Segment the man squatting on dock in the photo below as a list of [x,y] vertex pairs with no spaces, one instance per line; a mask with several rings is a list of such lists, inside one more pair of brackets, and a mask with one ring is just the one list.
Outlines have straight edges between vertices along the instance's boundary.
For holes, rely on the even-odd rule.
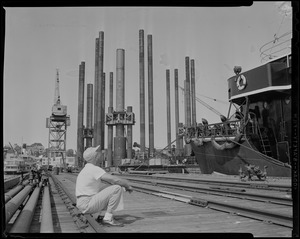
[[134,190],[133,189],[127,180],[122,179],[116,176],[111,175],[97,165],[101,165],[101,153],[96,151],[100,146],[87,148],[84,152],[83,157],[86,162],[85,166],[80,172],[77,178],[76,183],[76,188],[77,208],[83,213],[99,214],[97,222],[101,220],[100,212],[106,210],[104,217],[102,220],[102,224],[113,226],[123,226],[123,224],[113,219],[113,211],[123,210],[123,195],[124,191],[123,188],[130,193]]

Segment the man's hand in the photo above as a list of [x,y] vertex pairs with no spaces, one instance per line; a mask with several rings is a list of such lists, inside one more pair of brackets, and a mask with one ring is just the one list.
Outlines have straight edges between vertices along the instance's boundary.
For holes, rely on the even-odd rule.
[[130,193],[134,191],[133,190],[132,186],[130,186],[126,188],[126,191]]

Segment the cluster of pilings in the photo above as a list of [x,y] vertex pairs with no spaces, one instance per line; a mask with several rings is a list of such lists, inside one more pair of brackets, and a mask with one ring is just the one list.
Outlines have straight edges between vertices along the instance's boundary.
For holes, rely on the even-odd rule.
[[[124,158],[132,159],[132,127],[135,122],[132,106],[128,106],[125,110],[125,49],[116,49],[116,95],[115,110],[113,106],[113,71],[109,75],[109,99],[107,111],[105,115],[105,73],[103,72],[104,58],[104,32],[100,30],[99,35],[95,42],[95,77],[94,84],[87,84],[87,96],[86,127],[83,123],[84,101],[85,62],[82,62],[79,67],[79,84],[78,107],[77,155],[77,166],[83,167],[83,153],[85,148],[100,145],[100,149],[106,162],[106,166],[118,166]],[[153,93],[153,65],[152,42],[152,34],[147,34],[147,58],[148,80],[148,104],[149,148],[147,149],[145,145],[146,128],[145,119],[145,64],[144,29],[139,30],[139,82],[140,116],[140,149],[138,159],[142,161],[155,156],[154,139],[154,116]],[[185,62],[186,75],[185,84],[185,126],[190,127],[196,124],[195,89],[195,79],[194,60],[191,60],[191,68],[189,57],[186,57]],[[179,130],[183,128],[183,123],[179,121],[178,77],[178,69],[174,69],[175,93],[175,117],[176,143],[175,156],[191,155],[191,150],[187,145],[183,149],[183,138],[179,135]],[[171,152],[171,121],[170,98],[170,71],[168,68],[166,73],[167,83],[167,139],[169,151]],[[108,127],[107,134],[107,150],[104,149],[105,131],[105,123]],[[127,137],[124,136],[125,125],[127,128]],[[116,133],[114,138],[113,133],[114,125]]]
[[[86,125],[85,127],[83,122],[84,114],[84,98],[85,76],[85,62],[80,62],[79,71],[78,113],[77,142],[77,152],[76,163],[79,167],[83,167],[83,153],[86,148],[100,145],[99,150],[102,154],[103,162],[106,162],[104,166],[118,166],[123,158],[132,158],[132,126],[135,122],[134,115],[132,111],[132,106],[128,106],[125,110],[125,49],[116,49],[116,106],[114,111],[113,102],[113,72],[110,72],[109,79],[109,103],[107,113],[105,115],[105,73],[103,72],[104,58],[104,32],[100,31],[98,37],[95,42],[95,75],[94,84],[87,84],[87,96]],[[107,150],[104,149],[105,135],[105,123],[108,127],[107,144]],[[113,139],[113,125],[116,129],[116,135]],[[127,126],[127,137],[124,137],[125,126]],[[127,144],[127,151],[126,148],[126,142]]]
[[[185,57],[185,68],[186,78],[184,82],[184,103],[185,123],[185,127],[196,127],[196,108],[195,85],[195,63],[193,59],[190,60],[189,57]],[[174,69],[175,96],[175,122],[176,142],[175,155],[178,156],[191,155],[191,148],[189,144],[186,144],[184,149],[183,146],[183,140],[182,136],[179,132],[184,126],[182,122],[179,122],[179,109],[178,86],[178,69]],[[170,69],[166,69],[166,85],[167,119],[167,136],[168,148],[171,153],[171,120],[170,97]]]

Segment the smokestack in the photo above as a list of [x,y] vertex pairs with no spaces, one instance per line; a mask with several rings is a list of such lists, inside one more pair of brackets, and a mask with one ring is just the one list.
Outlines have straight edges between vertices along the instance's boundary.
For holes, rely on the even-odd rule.
[[144,65],[144,30],[139,30],[139,76],[140,82],[139,80],[140,94],[140,154],[143,155],[143,159],[144,159],[145,149],[145,94]]
[[195,94],[195,63],[193,58],[191,61],[191,85],[192,101],[192,126],[195,127],[196,127],[196,102],[195,97],[196,99]]
[[[87,104],[86,121],[87,136],[86,139],[86,148],[92,147],[92,135],[93,111],[93,84],[87,84]],[[91,137],[88,137],[89,136]]]
[[[125,93],[124,82],[125,68],[124,70],[125,60],[125,50],[123,49],[117,49],[116,71],[116,112],[120,112],[124,111],[125,99],[124,95]],[[121,159],[124,159],[126,154],[125,149],[126,151],[126,139],[124,136],[124,125],[122,124],[117,124],[116,127],[116,136],[114,139],[114,160],[113,165],[116,166],[120,164],[121,163]]]
[[[108,133],[107,154],[107,165],[108,167],[112,165],[112,158],[113,140],[113,125],[108,125]],[[109,102],[108,113],[113,113],[113,72],[110,72],[109,92]]]
[[98,105],[98,78],[99,54],[99,38],[96,38],[95,45],[95,72],[94,89],[94,123],[93,136],[94,140],[93,143],[94,147],[98,145],[98,141],[97,136],[98,136],[97,129],[97,123]]
[[170,71],[168,68],[166,71],[166,93],[167,111],[167,142],[169,151],[171,152],[171,121],[170,104]]
[[179,104],[178,87],[178,69],[175,69],[174,72],[175,90],[175,125],[176,139],[176,150],[175,155],[178,156],[180,151],[180,142],[178,134],[179,120]]
[[84,87],[85,81],[84,83],[85,69],[85,62],[81,62],[81,64],[79,66],[79,81],[78,100],[78,117],[77,136],[77,165],[80,167],[84,166],[83,165],[83,160],[84,142],[83,132],[84,128],[83,124],[84,110]]
[[152,35],[147,35],[148,49],[148,94],[149,114],[149,157],[153,157],[154,155],[154,116],[153,111],[154,113],[153,98],[153,65],[152,46]]

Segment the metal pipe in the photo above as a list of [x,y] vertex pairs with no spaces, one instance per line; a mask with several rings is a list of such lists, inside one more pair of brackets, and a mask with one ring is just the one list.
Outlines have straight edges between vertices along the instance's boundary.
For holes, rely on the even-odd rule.
[[[132,131],[132,127],[133,129],[132,125],[127,125],[127,158],[132,159],[132,133],[133,135]],[[128,113],[132,113],[132,106],[127,106],[127,111]]]
[[23,202],[29,194],[30,193],[32,189],[32,185],[28,185],[14,197],[8,202],[5,205],[5,210],[6,214],[5,218],[6,220],[6,224],[7,224],[18,209],[19,207]]
[[196,117],[196,108],[195,87],[195,63],[193,58],[191,61],[191,98],[192,114],[192,126],[195,127],[196,127],[197,122]]
[[166,93],[167,111],[167,142],[169,151],[171,152],[171,119],[170,102],[170,71],[168,68],[166,71]]
[[110,92],[109,97],[109,107],[113,107],[113,72],[110,72],[110,76],[109,89],[109,94]]
[[[180,148],[179,146],[180,150],[180,156],[183,156],[183,136],[181,136],[179,140],[180,144]],[[180,122],[178,125],[180,129],[181,128],[183,127],[183,123]]]
[[[124,111],[124,107],[125,103],[124,102],[125,98],[124,96],[125,90],[124,83],[125,67],[124,69],[125,61],[125,50],[123,49],[117,49],[116,70],[116,112],[120,112]],[[124,159],[126,154],[126,140],[124,136],[124,125],[122,124],[117,124],[116,127],[116,135],[114,139],[114,160],[113,165],[116,166],[120,164],[121,163],[121,159]]]
[[96,124],[94,128],[96,128],[96,141],[94,142],[95,146],[101,145],[100,146],[101,151],[103,149],[102,138],[102,130],[103,128],[102,124],[104,123],[102,113],[103,113],[102,108],[102,96],[103,70],[103,66],[104,46],[104,32],[100,30],[99,35],[99,46],[98,65],[98,76],[97,93],[97,97],[95,96],[97,99],[97,113],[95,110],[96,118]]
[[104,147],[105,135],[105,81],[106,83],[105,77],[105,73],[103,73],[102,80],[102,94],[101,92],[102,96],[101,107],[102,112],[101,117],[102,117],[101,122],[102,122],[101,125],[101,133],[102,131],[101,138],[101,149],[102,149],[106,148]]
[[10,192],[5,193],[5,203],[6,203],[13,198],[16,194],[20,192],[24,187],[23,185],[19,185],[17,186],[9,191]]
[[149,110],[148,108],[149,114],[149,156],[150,158],[154,156],[154,120],[153,94],[153,63],[152,44],[152,35],[147,35],[148,53],[148,98]]
[[98,73],[99,77],[98,92],[98,112],[97,119],[98,119],[97,123],[98,129],[97,128],[98,136],[98,145],[100,145],[101,150],[104,149],[103,144],[103,129],[104,125],[103,118],[103,108],[102,110],[103,104],[102,105],[103,95],[103,77],[104,49],[104,33],[105,32],[101,31],[99,33],[99,64]]
[[140,100],[140,152],[143,156],[145,152],[145,82],[144,63],[144,30],[139,30],[139,74]]
[[[107,167],[112,166],[112,160],[113,156],[112,158],[113,141],[113,125],[108,125],[108,135],[107,152]],[[108,113],[113,113],[113,107],[109,106],[108,109]]]
[[175,154],[177,157],[180,149],[180,142],[178,134],[179,120],[179,103],[178,86],[178,69],[176,69],[174,70],[175,92],[175,125],[176,139],[176,149]]
[[8,179],[4,181],[4,191],[8,190],[8,189],[12,188],[17,185],[20,181],[20,177],[16,177],[14,178]]
[[[86,121],[86,127],[89,132],[92,132],[93,118],[93,84],[87,84],[87,104]],[[92,138],[90,137],[86,137],[86,148],[92,147]]]
[[185,79],[184,82],[184,110],[185,122],[184,120],[186,126],[187,124],[187,83]]
[[[108,133],[107,154],[107,165],[108,167],[112,165],[112,159],[113,141],[113,125],[108,125]],[[110,72],[110,76],[109,93],[109,102],[108,113],[113,113],[113,72]]]
[[44,191],[42,205],[42,214],[40,230],[41,233],[52,233],[54,232],[52,216],[51,209],[50,195],[49,188],[48,186],[44,186]]
[[25,206],[20,214],[17,219],[10,231],[10,233],[28,233],[30,228],[30,227],[33,217],[38,200],[40,192],[41,187],[36,187]]
[[84,128],[83,124],[84,114],[84,95],[85,75],[85,62],[81,62],[79,66],[79,79],[78,98],[78,105],[77,134],[77,151],[76,158],[77,160],[76,165],[80,166],[81,167],[83,166],[83,162],[84,142],[83,132]]
[[191,103],[190,84],[190,76],[189,61],[189,57],[186,57],[185,59],[186,81],[186,91],[187,95],[186,99],[187,105],[187,119],[186,126],[189,127],[191,126]]
[[94,123],[93,136],[94,140],[93,143],[94,147],[98,145],[98,141],[97,136],[98,136],[97,129],[97,123],[98,105],[98,76],[99,58],[99,38],[96,38],[95,49],[95,72],[94,89]]

